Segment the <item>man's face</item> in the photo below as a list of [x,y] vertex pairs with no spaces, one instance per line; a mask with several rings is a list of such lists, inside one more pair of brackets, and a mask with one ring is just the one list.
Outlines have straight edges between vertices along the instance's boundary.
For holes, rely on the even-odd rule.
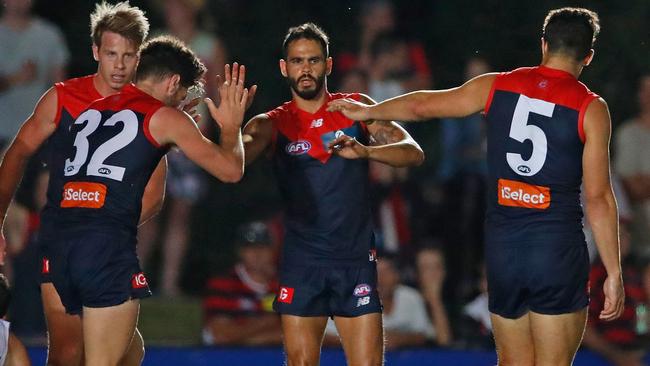
[[281,62],[281,70],[292,90],[301,98],[307,100],[314,99],[321,91],[324,85],[326,76],[331,72],[331,58],[325,58],[325,57],[318,41],[306,39],[299,39],[290,43],[287,51],[287,59]]
[[274,251],[270,244],[251,244],[240,249],[240,257],[242,262],[247,270],[263,275],[270,281],[276,275],[276,266],[274,260]]
[[95,59],[98,63],[98,73],[102,82],[103,82],[115,91],[119,91],[123,87],[132,80],[138,63],[138,47],[133,42],[114,32],[107,31],[102,34],[101,41],[101,46],[93,45],[93,54]]

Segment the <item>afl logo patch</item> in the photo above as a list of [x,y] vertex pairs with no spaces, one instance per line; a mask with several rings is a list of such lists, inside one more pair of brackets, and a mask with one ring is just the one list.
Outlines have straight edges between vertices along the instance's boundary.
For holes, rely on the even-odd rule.
[[366,296],[370,294],[372,290],[371,286],[367,284],[360,284],[355,287],[353,294],[358,297],[362,297]]
[[531,168],[525,165],[519,165],[517,168],[518,171],[522,173],[529,173],[531,172]]
[[311,143],[308,141],[304,140],[300,140],[288,144],[286,145],[285,150],[287,154],[297,156],[297,155],[301,155],[307,153],[311,148]]

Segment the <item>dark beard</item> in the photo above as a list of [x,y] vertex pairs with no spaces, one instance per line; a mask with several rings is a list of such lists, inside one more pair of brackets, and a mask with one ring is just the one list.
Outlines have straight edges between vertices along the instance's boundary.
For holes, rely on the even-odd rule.
[[324,84],[325,79],[325,75],[324,73],[316,78],[310,77],[309,78],[315,81],[315,88],[311,89],[304,90],[300,90],[298,87],[299,80],[305,77],[302,77],[296,80],[289,77],[286,77],[287,82],[293,91],[299,96],[303,99],[308,100],[312,100],[318,95],[322,88]]

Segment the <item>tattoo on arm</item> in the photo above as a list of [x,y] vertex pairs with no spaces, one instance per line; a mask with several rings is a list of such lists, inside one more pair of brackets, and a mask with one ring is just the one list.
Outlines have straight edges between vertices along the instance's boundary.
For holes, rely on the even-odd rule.
[[374,145],[384,145],[394,143],[402,140],[404,137],[400,130],[396,128],[389,122],[376,122],[377,129],[372,135],[372,141]]

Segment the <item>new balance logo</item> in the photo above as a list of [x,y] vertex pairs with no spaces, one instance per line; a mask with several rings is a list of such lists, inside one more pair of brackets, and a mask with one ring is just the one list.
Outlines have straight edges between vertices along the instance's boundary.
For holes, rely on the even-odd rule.
[[323,124],[323,118],[318,118],[320,119],[316,119],[311,122],[310,128],[317,128],[322,126]]
[[358,299],[356,307],[359,307],[364,306],[369,304],[370,300],[370,296],[366,296]]

